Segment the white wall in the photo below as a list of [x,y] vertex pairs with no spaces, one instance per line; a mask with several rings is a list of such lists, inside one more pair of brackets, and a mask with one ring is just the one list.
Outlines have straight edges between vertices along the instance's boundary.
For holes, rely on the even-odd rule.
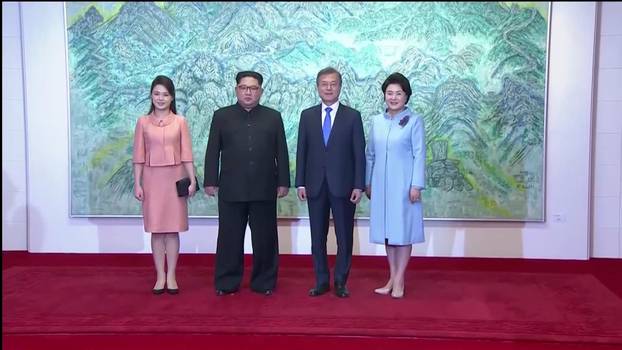
[[600,13],[601,21],[599,40],[599,55],[597,75],[598,81],[597,88],[594,153],[593,229],[592,256],[597,257],[622,257],[622,132],[622,2],[603,2]]
[[[551,258],[556,259],[585,259],[589,257],[590,206],[591,122],[596,10],[596,3],[555,3],[552,10],[549,83],[547,135],[546,210],[546,223],[426,222],[426,243],[415,246],[415,255],[440,256]],[[141,219],[68,218],[68,111],[63,10],[63,3],[22,3],[22,17],[28,152],[28,190],[29,252],[149,252],[149,235],[142,232]],[[191,230],[182,236],[182,252],[215,252],[217,221],[213,219],[191,219]],[[279,230],[281,253],[310,254],[307,220],[281,220]],[[368,222],[360,219],[355,230],[355,255],[384,255],[384,247],[368,244]],[[329,235],[331,252],[335,251],[333,235]],[[551,220],[555,214],[561,220]]]
[[2,233],[2,244],[3,250],[27,250],[26,162],[23,88],[21,44],[21,28],[19,12],[19,4],[15,2],[2,2],[2,9]]

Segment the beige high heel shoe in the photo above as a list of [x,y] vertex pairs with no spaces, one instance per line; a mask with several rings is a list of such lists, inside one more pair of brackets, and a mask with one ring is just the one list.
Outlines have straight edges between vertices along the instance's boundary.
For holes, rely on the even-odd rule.
[[405,292],[404,288],[400,291],[402,292],[399,292],[395,289],[393,289],[391,293],[391,297],[395,299],[399,299],[404,297]]
[[389,295],[392,291],[392,287],[385,287],[387,286],[375,289],[374,288],[374,293],[382,295]]

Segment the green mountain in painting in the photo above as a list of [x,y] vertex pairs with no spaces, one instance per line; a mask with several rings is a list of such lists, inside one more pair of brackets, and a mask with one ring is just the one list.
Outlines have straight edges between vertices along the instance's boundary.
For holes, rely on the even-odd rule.
[[[68,2],[68,38],[70,97],[72,215],[92,216],[139,215],[141,209],[132,194],[132,139],[136,119],[149,110],[149,84],[158,73],[170,76],[177,86],[177,111],[188,119],[193,139],[195,162],[200,180],[211,119],[215,110],[235,102],[235,74],[241,70],[254,69],[265,75],[263,103],[283,113],[289,149],[292,180],[294,175],[297,130],[300,111],[319,102],[315,87],[316,71],[331,64],[343,73],[342,101],[361,111],[367,132],[371,115],[383,112],[382,82],[391,72],[399,71],[408,77],[414,90],[409,105],[424,117],[428,157],[424,197],[426,217],[489,220],[543,220],[543,162],[544,142],[547,30],[546,6],[540,3],[532,7],[493,2],[467,3],[384,3],[276,2],[252,3],[201,2],[160,3],[135,2],[117,3],[109,13],[88,4]],[[306,217],[306,203],[299,203],[292,190],[289,196],[279,202],[280,217]],[[191,216],[217,216],[216,201],[200,194],[190,201]],[[356,212],[361,217],[368,216],[368,203],[363,201]]]

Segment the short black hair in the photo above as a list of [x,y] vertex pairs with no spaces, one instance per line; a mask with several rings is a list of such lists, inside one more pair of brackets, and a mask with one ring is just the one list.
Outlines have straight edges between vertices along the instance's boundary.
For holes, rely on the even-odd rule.
[[316,85],[319,85],[320,77],[326,75],[333,74],[337,74],[340,87],[342,84],[342,76],[340,72],[336,69],[332,67],[326,67],[321,70],[317,73],[316,80]]
[[412,94],[412,90],[408,79],[401,73],[396,72],[389,75],[386,79],[382,85],[382,90],[383,94],[386,93],[386,90],[389,84],[396,84],[400,85],[400,86],[407,96],[406,102],[407,104]]
[[249,77],[255,78],[258,82],[260,86],[262,85],[263,81],[263,77],[260,73],[253,71],[242,71],[236,74],[236,83],[239,84],[242,78]]

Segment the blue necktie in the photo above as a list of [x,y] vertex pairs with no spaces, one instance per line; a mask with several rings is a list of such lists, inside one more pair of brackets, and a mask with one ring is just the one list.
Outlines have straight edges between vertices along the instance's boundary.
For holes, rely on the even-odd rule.
[[326,110],[326,114],[323,125],[323,133],[324,141],[325,145],[327,145],[330,134],[331,128],[331,119],[330,112],[332,111],[332,107],[326,107],[325,112]]

